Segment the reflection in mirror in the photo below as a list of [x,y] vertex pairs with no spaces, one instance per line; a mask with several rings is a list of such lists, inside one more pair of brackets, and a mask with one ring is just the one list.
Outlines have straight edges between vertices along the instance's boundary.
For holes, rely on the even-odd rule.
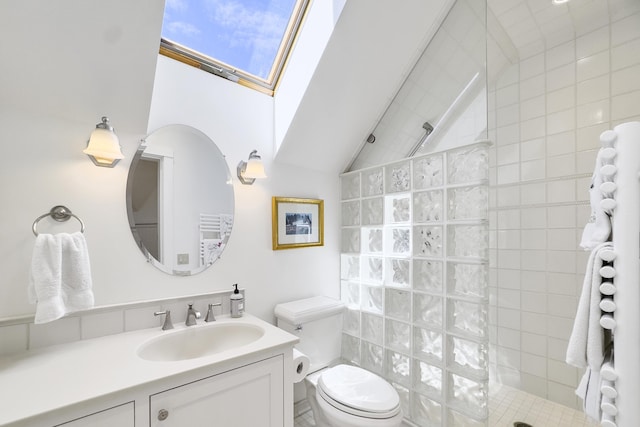
[[226,160],[214,142],[198,130],[185,125],[169,125],[154,131],[142,141],[132,161],[127,182],[127,214],[132,234],[137,244],[149,262],[164,272],[175,275],[192,275],[204,270],[219,258],[228,241],[233,224],[234,200],[232,180]]

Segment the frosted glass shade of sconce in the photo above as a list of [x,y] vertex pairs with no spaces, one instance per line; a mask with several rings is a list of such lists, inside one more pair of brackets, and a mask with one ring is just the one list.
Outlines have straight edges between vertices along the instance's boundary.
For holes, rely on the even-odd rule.
[[113,129],[110,125],[108,117],[102,117],[102,122],[96,125],[96,129],[91,134],[87,147],[83,152],[89,156],[95,165],[103,167],[114,167],[117,162],[124,157],[121,151],[119,140]]
[[242,184],[248,185],[252,185],[256,179],[262,179],[267,177],[261,158],[257,153],[257,150],[253,150],[250,154],[247,162],[241,161],[237,167],[237,175]]

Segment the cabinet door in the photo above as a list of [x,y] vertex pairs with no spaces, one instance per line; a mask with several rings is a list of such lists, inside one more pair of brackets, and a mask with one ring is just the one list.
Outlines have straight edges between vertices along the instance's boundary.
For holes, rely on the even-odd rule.
[[56,425],[63,427],[112,427],[116,426],[121,427],[134,427],[134,402],[129,402],[129,403],[121,405],[95,413],[67,422]]
[[283,398],[284,389],[283,380],[283,356],[278,356],[266,360],[187,384],[150,396],[150,426],[155,427],[215,426],[234,427],[282,427],[284,419]]

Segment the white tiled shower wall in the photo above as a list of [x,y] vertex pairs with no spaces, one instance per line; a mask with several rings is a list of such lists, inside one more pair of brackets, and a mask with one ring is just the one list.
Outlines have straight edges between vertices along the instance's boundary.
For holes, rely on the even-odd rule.
[[500,382],[572,407],[580,405],[573,392],[583,372],[564,364],[565,353],[581,288],[588,254],[578,247],[583,227],[589,216],[588,191],[601,133],[621,123],[640,119],[640,11],[596,29],[561,41],[543,51],[531,52],[505,71],[489,94],[489,138],[496,142],[491,152],[490,190],[490,332],[492,377]]

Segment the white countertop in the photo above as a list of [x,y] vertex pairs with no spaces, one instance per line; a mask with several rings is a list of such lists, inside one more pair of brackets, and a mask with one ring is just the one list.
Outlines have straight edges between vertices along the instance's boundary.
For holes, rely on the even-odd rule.
[[[0,358],[0,402],[3,409],[0,413],[0,426],[78,403],[204,367],[219,365],[242,356],[253,355],[283,346],[291,346],[297,342],[297,337],[255,317],[246,314],[240,318],[218,317],[217,324],[233,322],[259,325],[265,329],[265,334],[257,340],[241,347],[190,360],[161,362],[143,360],[135,354],[139,346],[148,340],[173,331],[163,331],[158,327],[58,345],[18,353]],[[198,328],[210,325],[202,322],[188,328]],[[176,325],[174,330],[185,329],[185,325]]]

